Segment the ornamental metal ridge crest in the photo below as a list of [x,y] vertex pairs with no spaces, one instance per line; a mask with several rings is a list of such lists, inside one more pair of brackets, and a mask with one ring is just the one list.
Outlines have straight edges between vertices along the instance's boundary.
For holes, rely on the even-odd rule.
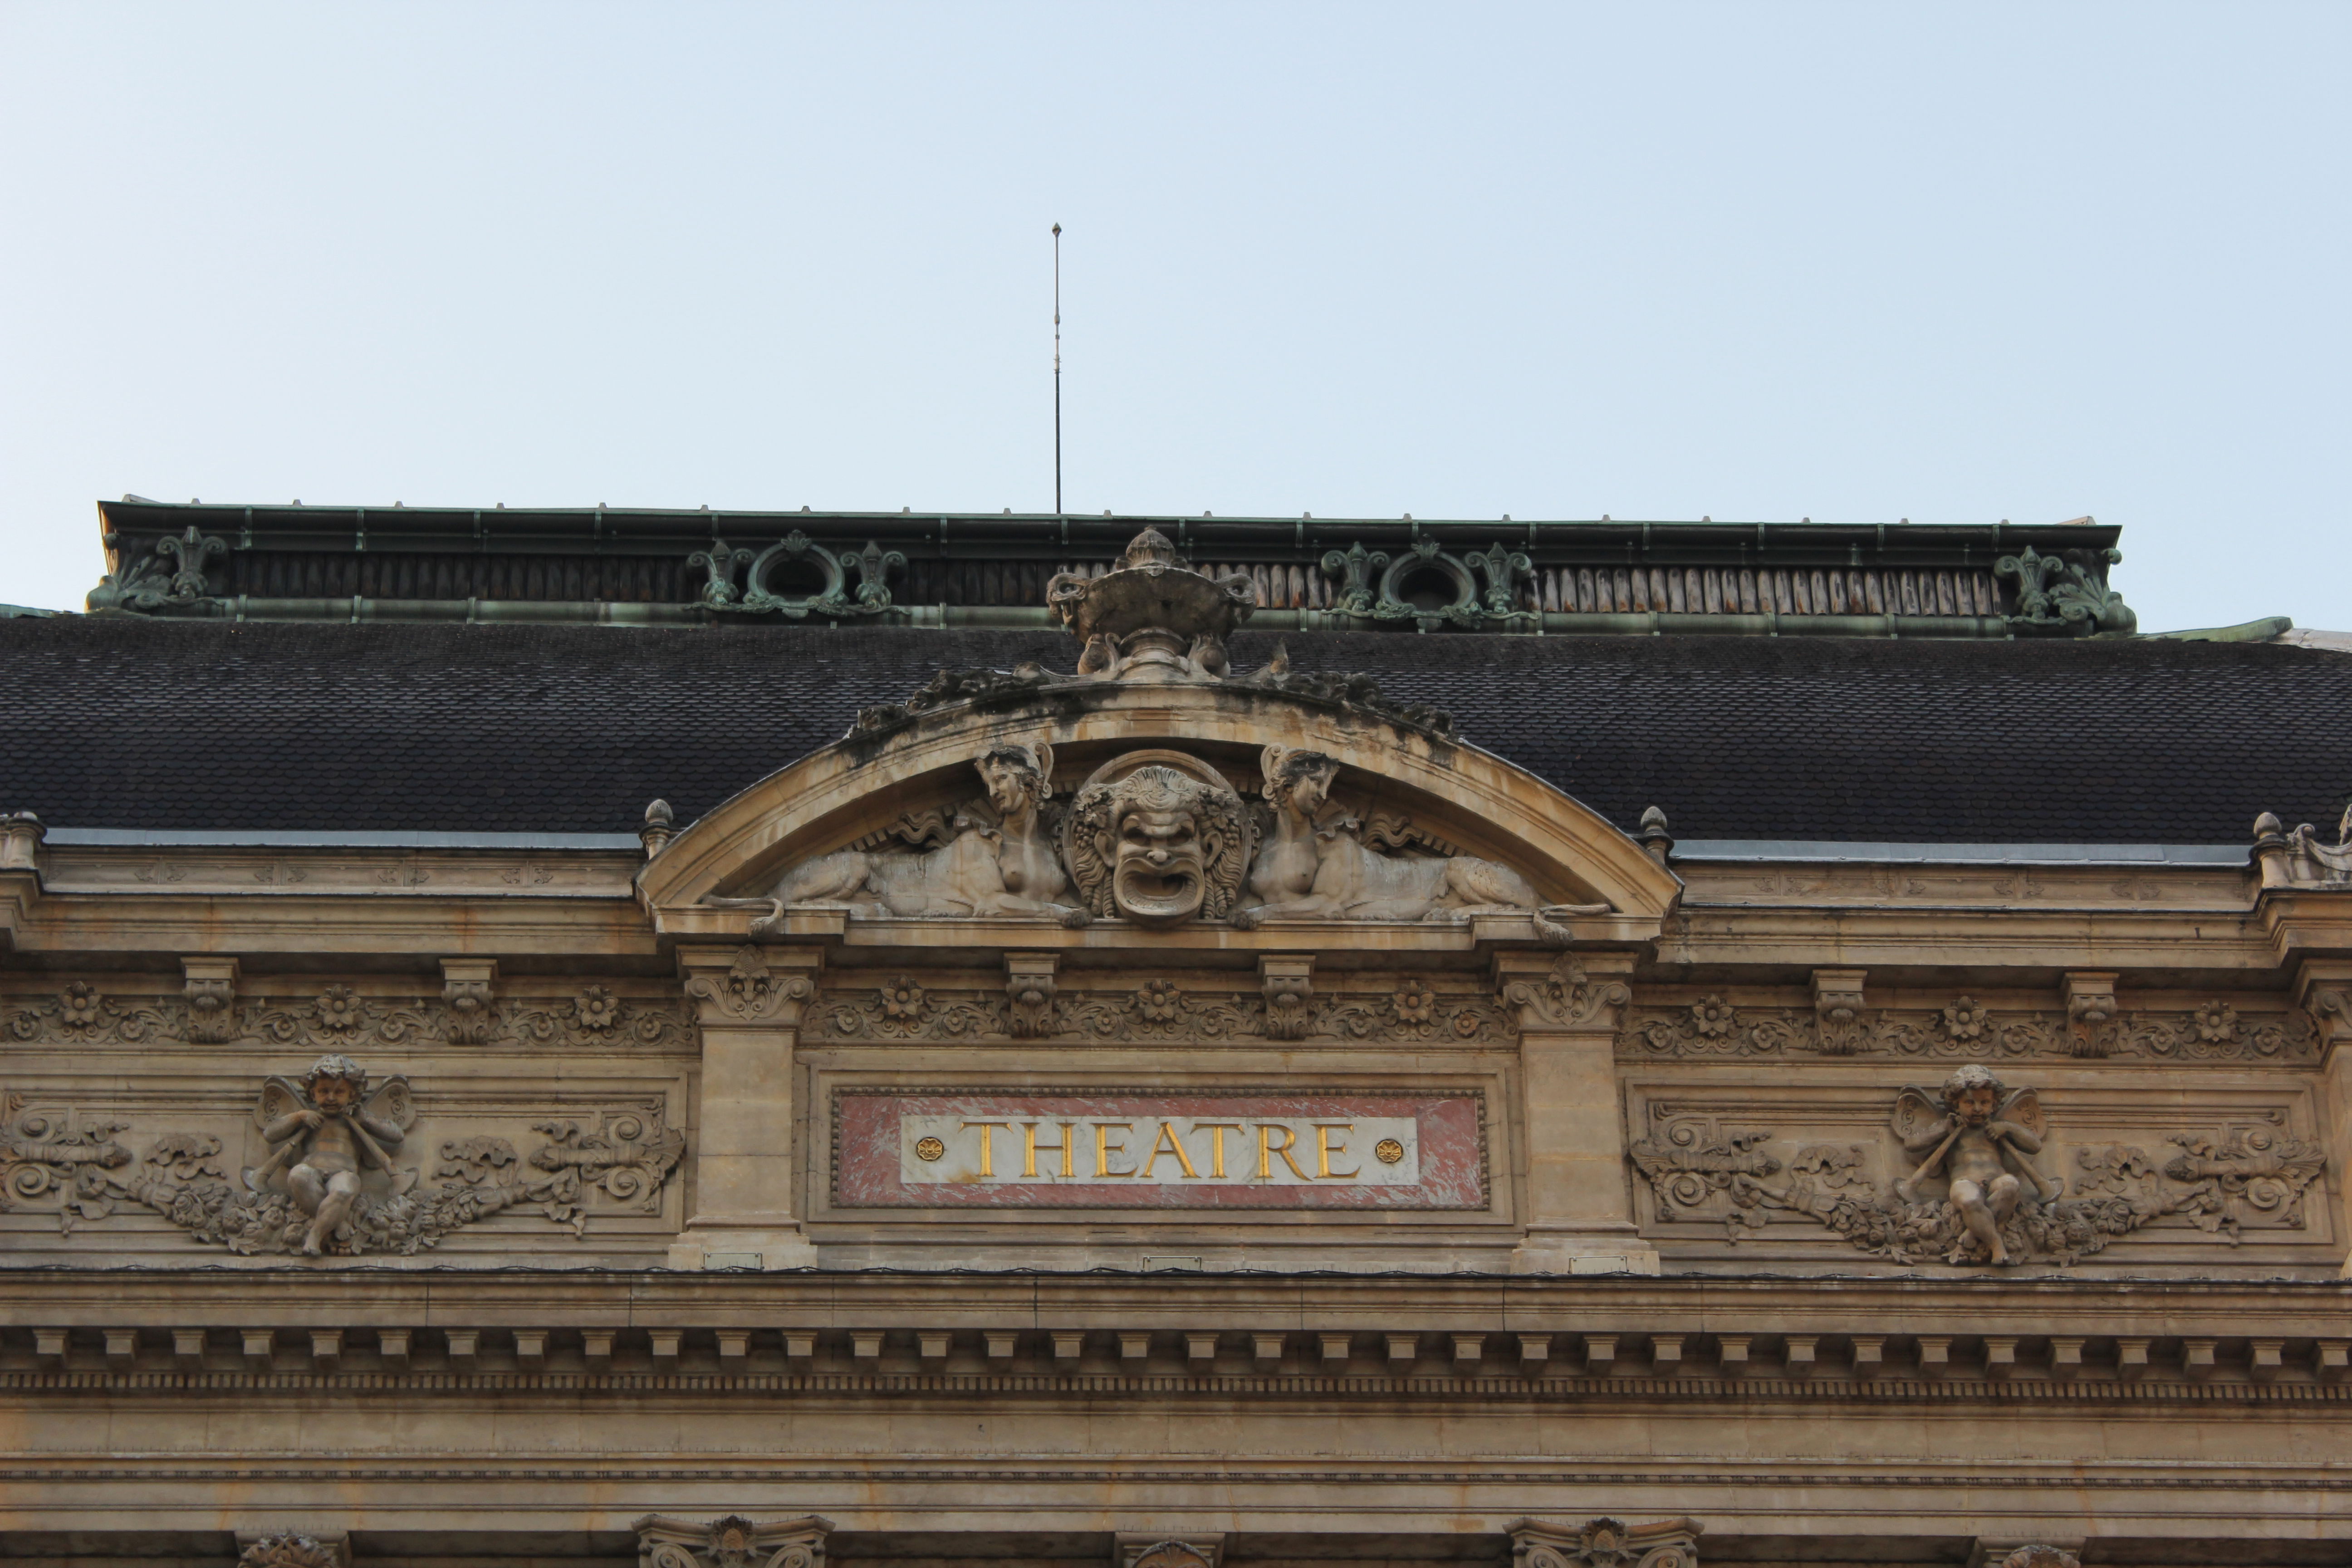
[[1198,570],[1155,528],[1138,533],[1109,570],[1096,577],[1075,572],[1057,573],[1047,584],[1046,602],[1061,626],[1083,644],[1075,675],[1066,676],[1028,661],[1010,669],[944,670],[903,701],[860,709],[848,738],[879,735],[910,723],[926,711],[961,702],[1015,702],[1045,690],[1108,682],[1219,684],[1244,690],[1274,692],[1355,708],[1442,739],[1454,737],[1453,716],[1434,705],[1391,701],[1365,675],[1296,672],[1280,645],[1266,665],[1246,676],[1234,677],[1225,641],[1258,608],[1257,592],[1248,577],[1238,573],[1214,577]]

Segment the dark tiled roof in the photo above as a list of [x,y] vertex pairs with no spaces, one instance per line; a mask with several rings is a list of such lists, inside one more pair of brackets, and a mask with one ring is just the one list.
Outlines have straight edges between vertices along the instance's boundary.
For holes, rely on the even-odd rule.
[[[56,826],[627,831],[657,795],[688,821],[761,776],[839,736],[858,706],[901,698],[941,667],[1075,666],[1076,644],[1054,633],[227,624],[63,617],[0,621],[0,809],[32,809]],[[1681,837],[2204,844],[2240,841],[2261,809],[2297,821],[2333,822],[2352,783],[2352,657],[2301,647],[2168,641],[1973,643],[1741,638],[1569,638],[1349,634],[1290,638],[1297,668],[1368,671],[1390,695],[1451,708],[1464,737],[1526,766],[1630,827],[1646,805],[1663,805]],[[1275,639],[1255,633],[1235,640],[1236,667],[1262,663]]]

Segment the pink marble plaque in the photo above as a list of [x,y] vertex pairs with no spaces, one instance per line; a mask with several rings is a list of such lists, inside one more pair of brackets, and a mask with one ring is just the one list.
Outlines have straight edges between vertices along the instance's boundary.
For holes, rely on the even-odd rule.
[[1248,1091],[1132,1093],[1115,1090],[844,1089],[833,1095],[833,1194],[835,1206],[946,1208],[1484,1209],[1489,1205],[1482,1097],[1475,1091]]

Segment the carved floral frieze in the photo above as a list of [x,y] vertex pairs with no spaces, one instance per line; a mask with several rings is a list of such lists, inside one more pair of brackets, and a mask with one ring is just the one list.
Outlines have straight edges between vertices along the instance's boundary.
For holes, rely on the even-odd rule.
[[0,1037],[28,1044],[126,1045],[174,1041],[199,1044],[257,1043],[276,1047],[341,1050],[362,1046],[427,1046],[684,1048],[696,1038],[685,1010],[676,1004],[622,996],[606,985],[588,984],[569,997],[494,999],[462,988],[443,998],[392,999],[366,995],[348,985],[331,983],[309,998],[261,997],[237,1003],[220,996],[207,1008],[201,995],[113,997],[89,982],[73,980],[50,997],[0,1005]]
[[[1267,994],[1154,977],[1124,991],[1063,991],[1030,1005],[998,991],[928,988],[911,978],[898,975],[875,986],[828,988],[814,1003],[804,1026],[807,1037],[936,1041],[1056,1037],[1117,1042],[1263,1038],[1490,1043],[1512,1037],[1505,1011],[1482,995],[1439,992],[1410,976],[1352,984],[1349,990],[1299,999],[1297,1018],[1286,1014],[1270,1028]],[[1024,1005],[1038,1019],[1034,1029],[1014,1016]]]
[[450,1235],[510,1208],[528,1208],[583,1237],[593,1211],[659,1213],[664,1187],[682,1162],[687,1142],[654,1103],[600,1108],[585,1116],[531,1122],[541,1142],[525,1153],[504,1137],[478,1135],[443,1141],[429,1180],[402,1159],[405,1132],[417,1118],[405,1078],[387,1079],[362,1101],[356,1089],[339,1104],[315,1086],[320,1079],[358,1073],[347,1058],[323,1058],[309,1080],[268,1079],[255,1120],[273,1155],[255,1169],[233,1170],[222,1138],[211,1132],[169,1130],[155,1133],[140,1154],[120,1137],[135,1124],[119,1117],[43,1108],[20,1112],[0,1129],[0,1212],[55,1209],[62,1235],[131,1206],[152,1212],[201,1243],[247,1255],[320,1251],[341,1255],[412,1254],[431,1249]]
[[[2249,1229],[2299,1230],[2306,1225],[2304,1196],[2326,1166],[2325,1150],[2263,1119],[2168,1136],[2165,1152],[2117,1142],[2074,1146],[2069,1177],[2050,1176],[2037,1159],[2045,1130],[2032,1089],[2007,1089],[1979,1066],[1956,1072],[1946,1092],[1905,1089],[1893,1123],[1906,1150],[1888,1163],[1884,1150],[1866,1143],[1788,1141],[1772,1130],[1663,1104],[1652,1105],[1647,1132],[1628,1147],[1628,1159],[1650,1186],[1658,1220],[1720,1222],[1729,1241],[1756,1238],[1775,1223],[1805,1222],[1823,1227],[1864,1253],[1898,1261],[2071,1263],[2168,1216],[2235,1246]],[[1961,1091],[1974,1087],[1992,1099],[1977,1120],[1953,1114]],[[1979,1144],[1972,1167],[1968,1144]]]
[[1622,1058],[1746,1058],[1806,1054],[1919,1058],[2143,1058],[2162,1060],[2315,1060],[2319,1030],[2303,1009],[2242,1014],[2230,1003],[2214,998],[2183,1013],[2137,1011],[2090,1023],[2058,1010],[2014,1012],[1996,1009],[1970,995],[1958,995],[1947,1005],[1925,1009],[1889,1009],[1849,1021],[1831,1022],[1811,1008],[1737,1006],[1720,995],[1710,994],[1681,1005],[1636,1007],[1618,1033],[1618,1052]]

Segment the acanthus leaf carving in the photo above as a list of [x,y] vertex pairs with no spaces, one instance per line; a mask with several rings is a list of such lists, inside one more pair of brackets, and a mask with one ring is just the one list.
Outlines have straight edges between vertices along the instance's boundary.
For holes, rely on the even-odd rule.
[[1622,981],[1613,978],[1594,982],[1573,952],[1562,952],[1540,978],[1510,981],[1503,988],[1503,1001],[1518,1011],[1521,1028],[1579,1029],[1590,1027],[1630,999],[1630,988]]
[[1535,1520],[1522,1520],[1512,1527],[1513,1568],[1698,1568],[1697,1539],[1703,1527],[1687,1518],[1630,1526],[1616,1519],[1601,1516],[1580,1525],[1553,1524]]
[[1014,999],[1002,993],[928,990],[903,977],[876,988],[825,991],[811,1007],[815,1027],[843,1038],[911,1040],[971,1040],[986,1038],[1074,1038],[1104,1041],[1292,1037],[1483,1043],[1509,1037],[1508,1021],[1501,1008],[1479,996],[1438,992],[1418,978],[1398,979],[1385,991],[1351,991],[1306,998],[1303,1033],[1291,1037],[1268,1034],[1265,996],[1244,992],[1194,993],[1171,978],[1150,978],[1128,992],[1059,992],[1045,1002],[1036,1035],[1014,1032]]
[[832,1521],[815,1514],[761,1524],[737,1513],[701,1522],[650,1514],[635,1521],[633,1526],[639,1535],[639,1568],[825,1568]]
[[2247,1016],[2217,997],[2185,1012],[2121,1012],[2095,1020],[2052,1013],[2000,1014],[1967,995],[1944,1007],[1915,1012],[1890,1008],[1847,1021],[1833,1019],[1826,1009],[1750,1009],[1711,995],[1680,1007],[1643,1007],[1628,1016],[1618,1037],[1619,1054],[1629,1058],[1758,1057],[1803,1053],[1925,1058],[2135,1056],[2174,1060],[2310,1060],[2317,1055],[2318,1030],[2310,1013],[2301,1009]]
[[2078,1146],[2074,1195],[2035,1163],[2047,1129],[2032,1089],[2008,1088],[1981,1065],[1969,1064],[1937,1090],[1912,1088],[1898,1094],[1892,1127],[1906,1150],[1900,1177],[1883,1188],[1870,1173],[1871,1152],[1862,1144],[1806,1143],[1783,1155],[1769,1130],[1653,1107],[1653,1130],[1627,1148],[1628,1159],[1648,1183],[1660,1220],[1718,1219],[1732,1242],[1760,1233],[1778,1215],[1817,1222],[1862,1251],[1901,1263],[2073,1263],[2158,1220],[2175,1215],[2234,1245],[2252,1222],[2281,1230],[2304,1227],[2303,1194],[2326,1169],[2325,1150],[2265,1125],[2239,1125],[2209,1134],[2174,1134],[2178,1153],[2159,1159],[2127,1144]]
[[509,1208],[529,1204],[581,1237],[588,1225],[590,1191],[621,1209],[657,1213],[663,1189],[684,1158],[685,1136],[665,1126],[657,1106],[600,1110],[592,1120],[550,1120],[532,1124],[546,1141],[525,1158],[503,1137],[478,1136],[445,1141],[432,1185],[420,1184],[417,1171],[396,1163],[417,1113],[407,1079],[394,1075],[367,1092],[365,1075],[349,1058],[330,1055],[302,1080],[275,1077],[266,1081],[255,1118],[274,1153],[260,1165],[231,1177],[218,1136],[182,1131],[163,1131],[138,1159],[116,1136],[132,1124],[43,1110],[20,1114],[0,1135],[0,1190],[8,1207],[58,1192],[60,1232],[71,1236],[79,1223],[108,1218],[127,1202],[151,1210],[196,1240],[243,1254],[413,1254],[437,1247],[448,1235]]

